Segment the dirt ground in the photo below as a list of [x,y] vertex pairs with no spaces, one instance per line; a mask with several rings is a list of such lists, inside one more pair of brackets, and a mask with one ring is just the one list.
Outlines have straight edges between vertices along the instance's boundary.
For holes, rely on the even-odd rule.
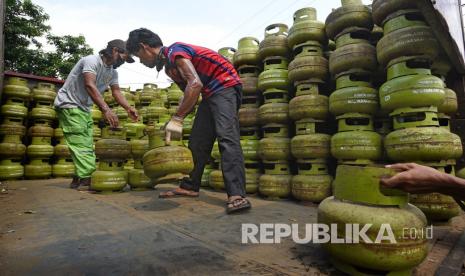
[[[70,180],[64,179],[4,182],[3,186],[9,189],[0,195],[0,275],[64,275],[167,275],[342,275],[328,262],[328,256],[318,244],[298,245],[286,239],[280,244],[241,244],[241,223],[317,223],[317,205],[303,204],[293,201],[267,201],[255,196],[250,198],[254,209],[242,215],[226,215],[224,211],[225,203],[225,193],[202,189],[201,196],[197,199],[178,198],[174,199],[158,199],[158,192],[174,187],[169,184],[158,185],[156,191],[129,191],[107,195],[93,194],[67,189]],[[415,275],[432,275],[457,241],[465,228],[464,216],[454,218],[448,225],[435,227],[430,254],[416,270]]]

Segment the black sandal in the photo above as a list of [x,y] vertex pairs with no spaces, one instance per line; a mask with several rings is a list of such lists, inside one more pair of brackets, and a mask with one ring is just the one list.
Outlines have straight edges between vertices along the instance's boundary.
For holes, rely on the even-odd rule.
[[226,213],[229,214],[236,212],[237,212],[250,209],[251,207],[251,205],[248,199],[244,198],[238,198],[227,202]]

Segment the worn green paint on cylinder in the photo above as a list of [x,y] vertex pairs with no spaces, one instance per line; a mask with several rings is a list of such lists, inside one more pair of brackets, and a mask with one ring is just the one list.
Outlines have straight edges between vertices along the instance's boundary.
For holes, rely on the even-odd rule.
[[400,77],[390,80],[381,86],[379,91],[381,108],[386,111],[391,111],[398,108],[409,107],[437,106],[443,103],[445,99],[444,85],[441,79],[438,78],[431,75],[411,75]]
[[417,24],[417,25],[399,29],[384,35],[379,41],[376,47],[377,49],[377,58],[379,63],[384,66],[390,61],[396,58],[404,56],[409,56],[422,55],[428,57],[432,62],[439,53],[440,46],[430,27],[423,24]]
[[378,235],[383,224],[390,226],[395,242],[387,241],[380,243],[367,243],[362,241],[358,243],[328,243],[323,246],[336,262],[340,268],[355,271],[359,268],[363,268],[386,273],[404,273],[422,262],[428,253],[428,245],[425,234],[413,238],[407,237],[403,234],[404,229],[414,229],[418,233],[426,231],[426,219],[423,213],[416,207],[407,203],[407,194],[397,190],[382,188],[378,180],[383,176],[390,176],[395,173],[391,170],[381,167],[365,167],[340,165],[337,170],[334,185],[335,197],[330,197],[321,202],[318,209],[318,223],[331,224],[337,224],[338,237],[346,237],[347,233],[344,225],[348,224],[371,225],[366,234],[373,242]]
[[258,82],[258,89],[262,91],[266,91],[267,89],[271,89],[276,88],[274,89],[289,90],[290,84],[288,77],[288,62],[286,58],[281,57],[277,57],[271,56],[273,57],[268,57],[264,60],[264,64],[265,70],[259,75]]
[[260,60],[258,55],[259,45],[259,40],[253,37],[244,37],[239,40],[238,45],[238,50],[234,53],[233,58],[233,63],[236,68],[240,67],[242,65],[260,65]]
[[144,172],[147,176],[153,180],[167,175],[177,173],[188,174],[193,170],[193,165],[192,154],[188,148],[181,146],[165,146],[152,149],[146,153],[143,157]]
[[27,163],[24,167],[24,174],[26,178],[31,179],[40,179],[49,178],[52,174],[52,166],[48,163],[49,159],[32,159],[28,165]]
[[286,24],[278,23],[270,25],[265,28],[264,40],[260,42],[258,54],[260,59],[263,60],[268,57],[273,56],[279,56],[286,57],[289,55],[290,51],[287,40],[288,31],[288,27]]
[[302,119],[312,118],[315,119],[326,119],[329,114],[329,101],[327,96],[321,95],[301,95],[293,98],[289,103],[289,114],[290,118],[296,121]]
[[328,60],[323,57],[321,46],[319,43],[307,42],[296,46],[295,51],[296,55],[294,59],[289,63],[288,71],[289,80],[293,83],[296,81],[302,81],[312,79],[323,81],[325,80],[328,73]]
[[252,107],[246,106],[239,109],[238,114],[239,119],[239,123],[241,127],[249,127],[256,126],[259,124],[258,119],[258,115],[259,109],[256,107]]
[[259,107],[258,120],[261,125],[271,124],[275,123],[278,124],[287,124],[289,120],[289,104],[285,103],[267,103]]
[[54,177],[61,177],[65,178],[74,176],[75,174],[75,167],[73,162],[72,159],[68,158],[69,159],[63,158],[59,158],[57,162],[56,163],[52,165],[52,173]]
[[131,190],[149,190],[154,188],[153,184],[150,178],[149,178],[144,174],[144,170],[140,168],[134,168],[128,171],[128,185],[130,186]]
[[394,131],[388,134],[385,139],[385,149],[390,160],[397,161],[429,161],[453,159],[459,158],[462,154],[462,146],[460,137],[442,128],[436,127],[419,127],[415,128],[407,128]]
[[329,111],[333,114],[337,116],[345,113],[354,112],[362,113],[367,114],[375,114],[379,108],[378,94],[377,90],[371,87],[365,87],[356,86],[352,87],[349,87],[338,89],[331,94],[329,98]]
[[298,159],[330,158],[330,148],[331,136],[327,134],[317,133],[313,134],[300,135],[294,136],[291,140],[291,152],[293,157]]
[[30,98],[30,94],[31,92],[28,86],[28,84],[27,80],[23,78],[14,77],[10,77],[5,80],[5,84],[3,88],[3,95],[7,98],[18,98],[22,99],[27,100]]
[[371,30],[373,26],[373,23],[370,9],[362,4],[362,2],[357,0],[357,1],[351,0],[353,1],[341,1],[342,6],[334,10],[330,13],[326,19],[325,24],[326,33],[329,39],[334,39],[340,32],[349,27],[357,27],[369,29]]
[[385,19],[390,15],[401,10],[414,9],[418,8],[416,2],[400,0],[392,0],[388,1],[384,0],[374,0],[372,3],[372,13],[374,22],[379,26],[383,26]]
[[0,108],[0,114],[4,117],[13,117],[26,118],[28,113],[27,107],[24,106],[24,102],[22,100],[18,100],[11,98],[9,98]]
[[293,49],[295,45],[309,41],[317,41],[323,45],[327,44],[327,40],[324,23],[317,21],[316,9],[311,7],[306,7],[308,8],[303,8],[296,11],[293,16],[293,24],[289,30],[288,38],[288,42],[289,48]]
[[274,175],[262,174],[259,179],[259,193],[264,196],[270,199],[274,199],[285,198],[289,197],[291,193],[291,183],[292,175]]
[[272,161],[283,160],[287,160],[291,158],[290,143],[290,138],[270,137],[268,138],[264,138],[260,140],[259,145],[259,155],[262,160]]
[[13,180],[18,179],[24,176],[24,166],[21,165],[21,161],[19,160],[5,159],[4,160],[0,160],[0,180]]
[[232,62],[234,54],[236,51],[237,50],[231,47],[223,47],[218,50],[218,53],[224,57],[231,62]]
[[128,175],[127,171],[123,170],[113,171],[105,171],[100,169],[92,173],[91,180],[91,189],[103,193],[110,193],[115,192],[122,191],[127,184],[128,180]]

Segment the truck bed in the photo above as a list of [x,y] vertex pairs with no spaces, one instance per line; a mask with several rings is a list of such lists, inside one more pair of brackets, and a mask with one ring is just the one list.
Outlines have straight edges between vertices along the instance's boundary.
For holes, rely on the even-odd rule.
[[[46,274],[51,275],[129,275],[330,275],[340,275],[329,263],[328,256],[318,244],[297,245],[287,238],[280,244],[241,244],[241,223],[317,223],[317,205],[299,203],[291,200],[269,201],[256,196],[251,196],[252,210],[242,215],[226,215],[224,211],[226,194],[222,192],[202,190],[199,198],[158,199],[158,193],[175,186],[170,184],[159,185],[155,191],[128,191],[106,195],[75,191],[68,188],[69,179],[2,182],[2,186],[8,190],[0,194],[0,270],[2,275]],[[415,275],[432,275],[441,265],[458,242],[465,227],[463,215],[453,219],[449,225],[434,226],[434,238],[431,242],[432,249],[428,257],[416,270]]]

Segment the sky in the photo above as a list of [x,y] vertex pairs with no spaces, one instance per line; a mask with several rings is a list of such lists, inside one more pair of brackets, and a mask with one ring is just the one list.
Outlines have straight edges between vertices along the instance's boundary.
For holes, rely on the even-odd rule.
[[[126,40],[130,31],[142,27],[148,28],[159,35],[166,46],[178,41],[201,46],[216,50],[222,47],[232,47],[237,48],[237,43],[240,38],[247,36],[252,36],[262,40],[264,36],[264,29],[269,25],[276,23],[283,23],[291,27],[294,12],[305,7],[316,7],[318,21],[324,22],[331,10],[341,6],[340,0],[236,0],[232,1],[216,0],[179,0],[175,1],[143,0],[122,1],[118,0],[101,0],[97,1],[85,0],[76,1],[64,0],[32,0],[32,2],[42,7],[50,17],[48,23],[51,27],[51,32],[56,35],[84,35],[87,43],[94,49],[95,55],[100,50],[106,47],[107,42],[117,38]],[[145,67],[136,59],[135,63],[125,64],[118,68],[120,87],[129,87],[134,90],[142,87],[144,83],[155,83],[160,87],[165,87],[169,85],[169,78],[161,71],[158,77],[156,70]],[[361,0],[365,4],[370,4],[372,0]]]

